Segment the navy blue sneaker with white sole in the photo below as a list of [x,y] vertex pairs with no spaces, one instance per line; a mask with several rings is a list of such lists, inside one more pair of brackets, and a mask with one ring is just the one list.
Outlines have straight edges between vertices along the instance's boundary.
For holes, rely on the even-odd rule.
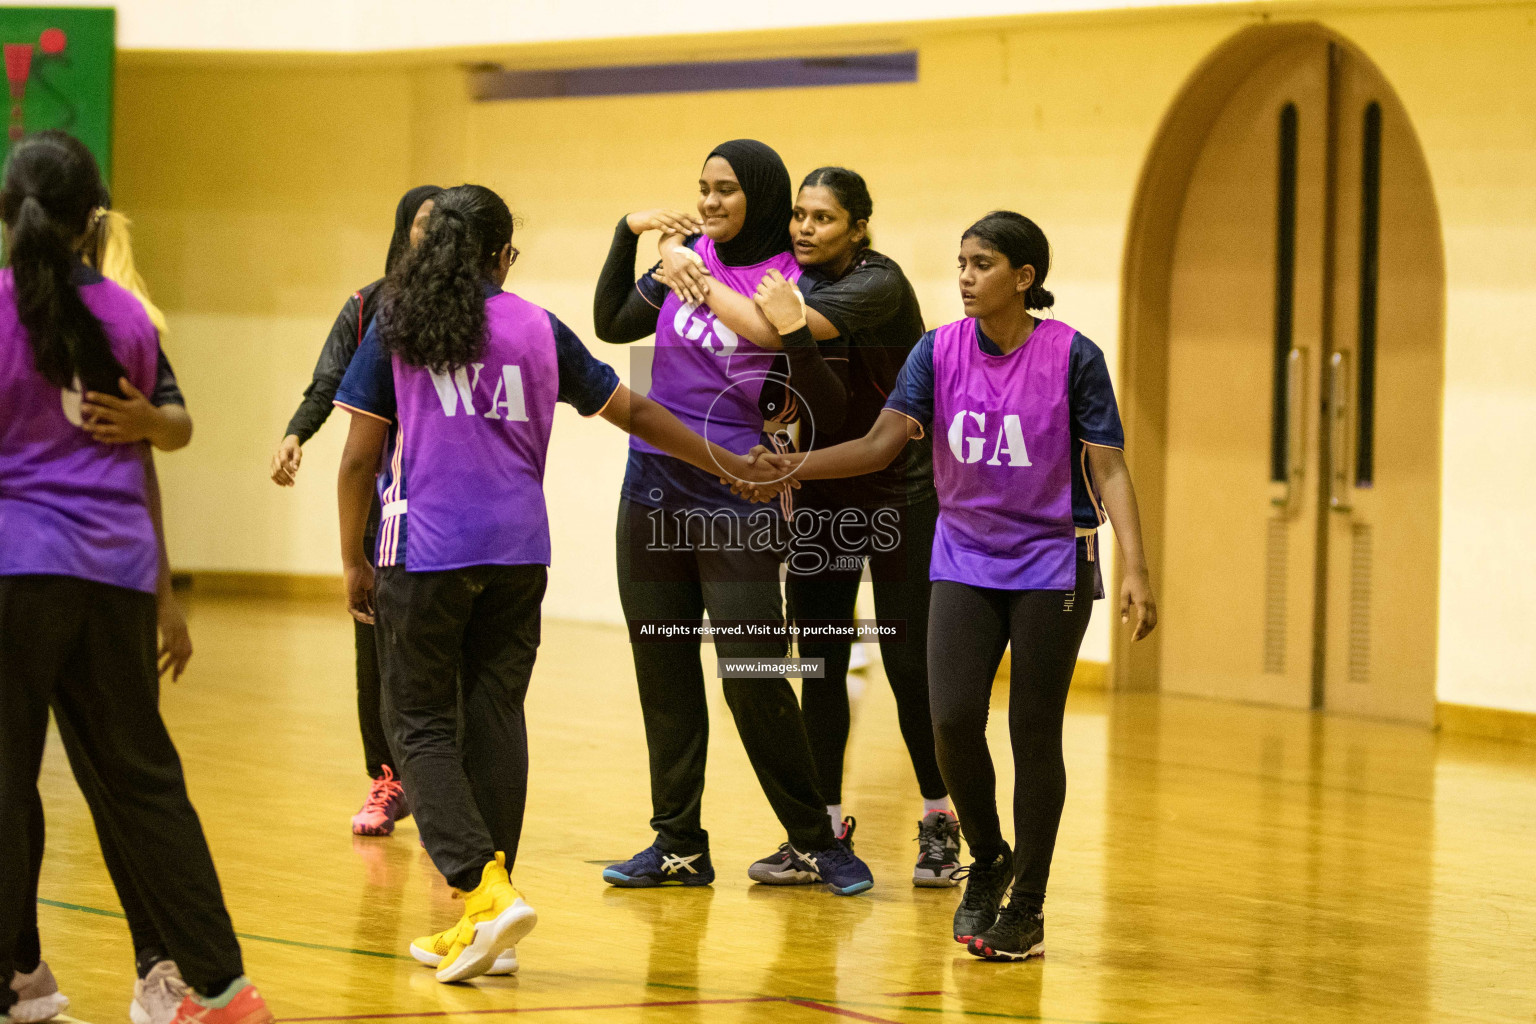
[[653,844],[629,860],[606,868],[603,872],[603,878],[612,885],[623,887],[701,886],[709,885],[714,881],[715,873],[707,850],[696,853],[674,853],[663,850]]
[[837,895],[850,896],[869,890],[873,885],[872,873],[866,864],[852,852],[851,829],[845,829],[845,838],[839,840],[835,846],[827,850],[809,852],[791,851],[801,869],[813,872]]

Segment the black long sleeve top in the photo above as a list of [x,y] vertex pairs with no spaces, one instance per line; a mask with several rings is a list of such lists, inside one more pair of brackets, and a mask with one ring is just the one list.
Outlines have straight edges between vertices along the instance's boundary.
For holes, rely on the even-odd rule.
[[303,445],[317,432],[331,414],[334,396],[363,336],[377,311],[377,300],[383,279],[365,286],[346,300],[323,345],[310,382],[298,408],[289,422],[285,434],[296,436]]

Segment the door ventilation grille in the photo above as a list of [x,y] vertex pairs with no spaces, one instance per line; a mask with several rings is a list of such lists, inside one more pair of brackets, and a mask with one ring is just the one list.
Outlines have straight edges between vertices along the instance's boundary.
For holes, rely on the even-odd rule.
[[1365,524],[1353,524],[1352,530],[1349,641],[1349,678],[1351,682],[1365,682],[1369,680],[1371,590],[1372,586],[1372,527]]
[[1268,520],[1266,551],[1264,641],[1264,674],[1284,674],[1286,657],[1287,596],[1288,584],[1288,523],[1282,518]]

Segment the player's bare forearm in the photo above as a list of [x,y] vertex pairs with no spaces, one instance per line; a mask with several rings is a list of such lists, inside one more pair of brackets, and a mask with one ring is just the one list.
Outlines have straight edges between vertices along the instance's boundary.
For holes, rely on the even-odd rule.
[[1088,444],[1087,449],[1090,468],[1103,505],[1115,532],[1127,572],[1147,573],[1147,563],[1144,550],[1138,504],[1133,483],[1122,450]]
[[768,457],[799,479],[830,479],[865,475],[885,469],[895,459],[907,442],[912,421],[903,415],[884,409],[864,437],[826,448],[793,455]]
[[189,444],[193,433],[193,421],[184,407],[173,403],[156,407],[153,422],[150,429],[149,440],[156,449],[167,452],[179,450]]
[[354,413],[338,474],[338,508],[340,524],[341,553],[344,566],[350,568],[368,564],[369,559],[364,544],[367,517],[372,503],[375,477],[387,438],[388,424],[369,416]]
[[741,456],[704,439],[685,425],[666,409],[646,396],[637,394],[621,384],[599,415],[610,423],[673,456],[716,476],[723,475],[739,476],[744,468]]

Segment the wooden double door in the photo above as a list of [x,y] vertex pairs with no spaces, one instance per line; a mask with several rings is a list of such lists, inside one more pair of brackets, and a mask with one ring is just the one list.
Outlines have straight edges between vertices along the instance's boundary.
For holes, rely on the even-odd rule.
[[1363,59],[1334,41],[1301,41],[1267,57],[1234,91],[1209,131],[1184,191],[1171,259],[1168,319],[1168,385],[1160,680],[1163,690],[1428,723],[1433,720],[1438,593],[1443,277],[1438,220],[1428,172],[1406,114],[1381,75]]

